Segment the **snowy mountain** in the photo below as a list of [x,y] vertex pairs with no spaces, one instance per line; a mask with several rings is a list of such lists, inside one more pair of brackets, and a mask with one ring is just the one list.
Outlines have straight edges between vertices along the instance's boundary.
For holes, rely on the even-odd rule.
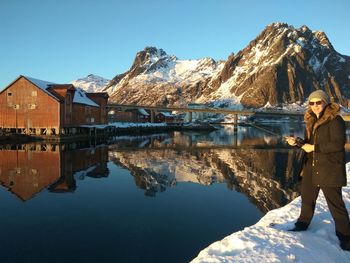
[[245,48],[236,54],[229,57],[221,73],[208,84],[208,92],[203,91],[206,100],[215,100],[230,96],[237,96],[244,106],[259,107],[270,105],[274,106],[285,103],[303,103],[312,90],[321,88],[337,101],[346,106],[350,95],[350,57],[342,55],[335,51],[324,32],[312,31],[305,25],[298,29],[283,23],[273,23],[265,28],[262,33]]
[[[105,91],[109,93],[111,102],[130,104],[177,106],[186,105],[190,102],[206,103],[229,106],[235,105],[256,108],[303,104],[311,92],[316,89],[323,89],[336,101],[347,107],[350,97],[350,57],[338,53],[334,48],[324,32],[312,31],[306,26],[297,29],[290,25],[283,23],[271,23],[262,32],[243,49],[236,54],[231,54],[226,61],[217,62],[210,58],[206,58],[194,60],[180,60],[175,56],[167,54],[164,50],[153,47],[147,47],[142,51],[138,52],[130,69],[126,72],[117,75],[106,85],[103,80],[98,91]],[[89,80],[77,81],[80,86],[89,86]],[[96,81],[92,80],[91,85],[95,85]]]
[[99,92],[103,90],[103,88],[105,88],[110,81],[110,80],[104,78],[96,75],[91,74],[87,76],[87,77],[75,80],[71,82],[75,87],[80,88],[87,92]]
[[105,89],[111,96],[110,100],[119,103],[126,103],[130,104],[135,103],[151,105],[187,105],[188,102],[193,101],[193,97],[199,97],[203,88],[207,86],[208,82],[211,80],[215,73],[220,72],[223,66],[223,62],[218,63],[210,58],[205,58],[197,60],[180,60],[174,56],[167,55],[165,51],[152,47],[147,47],[142,51],[137,53],[135,60],[130,70],[113,78]]

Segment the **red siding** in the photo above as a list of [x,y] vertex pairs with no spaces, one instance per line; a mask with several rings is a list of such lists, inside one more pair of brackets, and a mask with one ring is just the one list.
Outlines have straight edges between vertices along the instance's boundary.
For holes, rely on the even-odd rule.
[[108,122],[108,116],[106,108],[108,100],[108,94],[106,93],[87,93],[87,96],[92,100],[97,103],[100,107],[98,111],[98,123],[101,124],[107,124]]
[[54,98],[39,88],[34,85],[23,77],[21,77],[6,89],[0,93],[0,127],[5,128],[34,128],[51,127],[60,128],[60,118],[59,114],[60,110],[60,103]]
[[86,124],[88,125],[101,124],[99,118],[100,120],[100,109],[99,107],[95,107],[82,104],[73,104],[73,113],[74,111],[73,120],[73,124],[76,125],[82,125]]

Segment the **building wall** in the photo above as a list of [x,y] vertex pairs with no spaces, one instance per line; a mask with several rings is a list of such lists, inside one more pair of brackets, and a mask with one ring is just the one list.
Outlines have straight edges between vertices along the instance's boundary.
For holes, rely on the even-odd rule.
[[60,126],[60,103],[42,90],[34,85],[23,77],[21,77],[7,88],[7,89],[0,93],[0,127],[3,128],[54,128],[58,129]]
[[[73,123],[72,114],[73,116],[73,110],[72,106],[73,104],[74,90],[71,85],[56,85],[52,87],[49,90],[59,95],[62,99],[60,107],[60,116],[61,126],[64,127],[71,126]],[[64,89],[63,86],[67,86]]]
[[73,126],[80,125],[90,125],[101,124],[100,121],[100,108],[81,104],[78,104],[74,103],[72,107],[73,109],[73,113],[72,124]]
[[125,111],[127,112],[121,111],[114,111],[112,115],[111,113],[109,117],[109,122],[150,122],[150,116],[147,116],[139,114],[137,111]]
[[99,113],[98,124],[107,124],[108,122],[108,118],[106,106],[107,106],[108,98],[108,94],[106,93],[87,93],[87,96],[92,100],[97,103],[100,107],[99,109]]

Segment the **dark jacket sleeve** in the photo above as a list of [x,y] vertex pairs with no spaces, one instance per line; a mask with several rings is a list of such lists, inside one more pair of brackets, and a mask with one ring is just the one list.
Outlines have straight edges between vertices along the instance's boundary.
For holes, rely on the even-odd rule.
[[337,116],[336,118],[332,120],[329,124],[330,139],[321,143],[318,143],[316,138],[315,150],[316,154],[318,152],[325,153],[329,153],[342,151],[344,148],[346,138],[345,131],[345,125],[344,121],[341,116]]

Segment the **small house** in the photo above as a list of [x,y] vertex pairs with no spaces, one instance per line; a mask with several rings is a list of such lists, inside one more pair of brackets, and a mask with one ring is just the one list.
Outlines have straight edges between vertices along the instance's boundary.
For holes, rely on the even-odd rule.
[[145,110],[146,109],[140,108],[138,109],[125,109],[127,110],[116,109],[112,111],[110,111],[109,116],[109,122],[150,122],[150,113]]
[[174,122],[175,118],[175,116],[169,112],[158,112],[160,113],[156,114],[155,118],[155,122],[162,123],[162,122],[169,123]]

